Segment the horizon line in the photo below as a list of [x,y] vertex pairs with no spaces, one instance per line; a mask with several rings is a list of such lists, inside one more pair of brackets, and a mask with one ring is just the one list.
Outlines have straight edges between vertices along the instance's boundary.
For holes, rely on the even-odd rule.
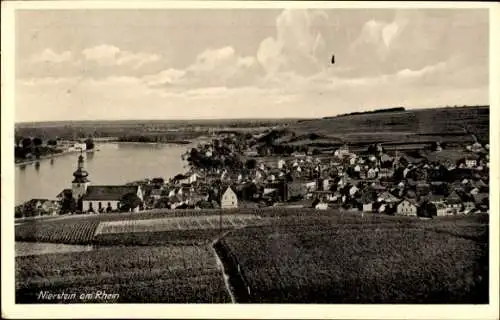
[[[236,118],[200,118],[196,119],[190,118],[168,119],[153,119],[149,118],[139,119],[83,119],[77,120],[73,119],[57,120],[27,121],[15,121],[14,125],[45,123],[74,122],[108,122],[131,121],[147,121],[154,122],[169,121],[173,122],[188,121],[209,121],[254,120],[302,120],[319,119],[335,117],[351,114],[349,113],[338,113],[336,114],[319,116],[315,117],[282,117],[278,118],[274,117]],[[399,106],[359,111],[354,111],[351,113],[357,113],[361,114],[376,111],[403,107],[406,111],[451,108],[467,108],[490,107],[490,104],[475,104],[473,105],[461,105],[428,107],[414,108],[416,107],[408,108],[403,106]]]

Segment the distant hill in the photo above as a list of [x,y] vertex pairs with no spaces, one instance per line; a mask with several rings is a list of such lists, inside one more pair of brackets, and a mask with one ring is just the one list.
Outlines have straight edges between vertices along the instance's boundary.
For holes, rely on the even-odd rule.
[[330,119],[335,118],[348,116],[353,115],[370,114],[381,113],[400,112],[404,112],[406,108],[402,107],[397,107],[395,108],[379,109],[371,111],[357,112],[348,113],[344,114],[336,115],[338,116],[323,117],[323,119]]
[[339,138],[348,143],[361,144],[378,142],[385,143],[425,143],[430,141],[455,142],[461,142],[472,141],[472,133],[481,141],[485,142],[489,141],[489,106],[476,106],[474,107],[454,107],[430,109],[422,109],[402,110],[398,108],[330,117],[320,119],[304,120],[289,126],[297,135],[314,133],[320,135],[325,135]]

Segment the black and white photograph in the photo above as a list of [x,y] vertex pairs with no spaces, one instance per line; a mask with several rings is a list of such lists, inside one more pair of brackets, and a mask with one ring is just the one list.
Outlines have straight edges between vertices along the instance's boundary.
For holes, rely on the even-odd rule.
[[64,5],[65,1],[47,1],[41,8],[10,5],[10,59],[5,58],[2,42],[2,66],[9,63],[11,78],[2,67],[2,97],[7,89],[11,97],[2,107],[2,153],[2,233],[9,228],[12,251],[9,292],[17,309],[37,305],[65,306],[70,305],[180,304],[241,305],[291,306],[372,305],[416,305],[416,309],[444,305],[498,306],[498,257],[490,255],[498,247],[498,179],[497,159],[498,123],[493,121],[492,81],[492,5],[425,7],[399,5],[374,7],[349,5],[265,2],[252,5],[207,4],[148,7],[92,7]]

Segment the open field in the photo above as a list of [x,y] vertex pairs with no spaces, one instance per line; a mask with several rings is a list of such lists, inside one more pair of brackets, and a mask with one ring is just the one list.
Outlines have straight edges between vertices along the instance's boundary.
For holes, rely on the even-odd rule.
[[230,233],[215,245],[228,273],[231,277],[232,288],[237,300],[241,302],[288,303],[314,302],[319,303],[488,303],[488,216],[454,217],[444,219],[424,220],[393,217],[386,219],[372,215],[365,219],[358,216],[345,215],[333,217],[282,217],[269,226],[250,227]]
[[[217,266],[214,254],[208,246],[183,246],[137,247],[124,247],[102,248],[89,252],[55,254],[21,257],[16,258],[16,303],[54,303],[54,301],[36,299],[41,291],[73,293],[78,295],[75,299],[55,301],[56,303],[107,302],[113,302],[186,303],[221,303],[230,302],[230,297],[226,291],[221,273]],[[119,294],[118,300],[79,300],[79,294],[104,291],[108,294]]]

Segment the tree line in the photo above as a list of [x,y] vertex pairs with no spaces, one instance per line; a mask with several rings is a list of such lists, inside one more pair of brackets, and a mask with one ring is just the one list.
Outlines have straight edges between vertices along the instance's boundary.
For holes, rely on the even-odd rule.
[[[43,156],[54,154],[62,153],[64,150],[57,148],[59,143],[59,139],[48,139],[45,141],[40,137],[33,137],[35,138],[27,137],[15,136],[14,147],[15,160],[18,161],[24,160],[31,157],[38,159]],[[88,137],[84,142],[86,145],[86,149],[90,150],[94,149],[94,142],[92,137]]]

